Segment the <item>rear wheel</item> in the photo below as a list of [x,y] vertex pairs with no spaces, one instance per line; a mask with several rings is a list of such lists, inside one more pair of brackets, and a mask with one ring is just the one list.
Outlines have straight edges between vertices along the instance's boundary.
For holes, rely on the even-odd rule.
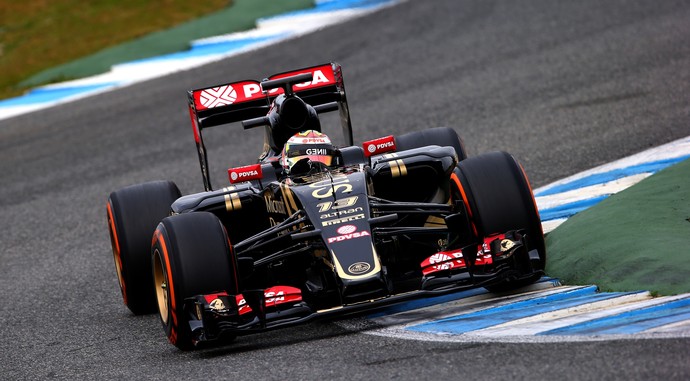
[[396,149],[400,151],[432,145],[445,146],[450,146],[454,147],[459,161],[464,160],[467,156],[464,145],[462,140],[454,129],[446,127],[438,127],[425,130],[411,132],[395,137]]
[[156,230],[151,251],[157,303],[161,321],[169,341],[181,350],[193,349],[194,341],[189,324],[190,314],[194,311],[185,311],[184,300],[192,296],[224,291],[232,295],[238,293],[237,262],[225,228],[216,216],[207,212],[195,212],[173,216],[163,219]]
[[[527,234],[528,250],[538,250],[540,261],[532,266],[533,270],[541,270],[545,268],[546,255],[544,238],[540,219],[534,198],[527,178],[521,166],[510,154],[503,152],[491,152],[461,161],[452,179],[461,192],[463,200],[469,212],[474,234],[479,238],[513,230],[524,229]],[[487,287],[491,291],[503,291],[523,286],[538,280],[541,275],[538,273],[531,277],[513,280]]]
[[107,218],[114,260],[119,283],[125,305],[135,314],[153,313],[156,309],[155,297],[153,292],[150,259],[151,237],[158,223],[169,214],[171,205],[180,195],[180,191],[174,183],[169,181],[157,181],[127,187],[111,193],[107,203]]

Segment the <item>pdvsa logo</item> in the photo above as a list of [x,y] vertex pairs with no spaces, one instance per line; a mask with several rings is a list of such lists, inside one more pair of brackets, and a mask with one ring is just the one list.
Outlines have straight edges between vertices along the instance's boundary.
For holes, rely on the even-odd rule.
[[258,171],[252,170],[253,171],[237,172],[232,172],[231,175],[231,179],[234,181],[240,179],[248,178],[251,177],[258,176]]
[[200,102],[204,107],[208,108],[212,108],[222,106],[229,105],[235,102],[237,98],[237,92],[233,87],[229,85],[224,86],[216,87],[208,89],[202,91],[199,97]]
[[228,170],[229,179],[231,183],[241,182],[242,181],[256,180],[262,178],[262,172],[261,167],[258,163],[254,165],[247,166],[236,168],[232,168]]
[[393,135],[369,141],[363,143],[363,147],[365,152],[365,155],[369,157],[374,155],[379,154],[386,152],[395,151],[396,147],[395,141]]
[[370,233],[367,231],[357,232],[356,226],[352,225],[345,225],[339,228],[335,231],[341,235],[334,237],[328,238],[328,243],[340,242],[352,239],[370,236]]
[[337,231],[338,234],[347,234],[355,232],[357,230],[356,226],[352,225],[345,225],[343,226],[338,228]]

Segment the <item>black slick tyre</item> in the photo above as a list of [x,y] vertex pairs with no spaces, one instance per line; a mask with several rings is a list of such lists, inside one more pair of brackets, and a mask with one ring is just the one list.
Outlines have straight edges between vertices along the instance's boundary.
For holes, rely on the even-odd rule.
[[151,245],[151,238],[158,223],[165,217],[169,215],[171,204],[181,195],[178,188],[172,181],[155,181],[127,187],[111,193],[107,202],[107,219],[116,271],[124,303],[136,315],[156,312],[156,304],[151,273],[150,251]]
[[467,156],[463,141],[454,129],[446,127],[438,127],[429,129],[407,133],[395,137],[396,149],[399,151],[422,147],[430,145],[446,146],[450,146],[454,147],[459,161],[464,160]]
[[[545,243],[540,218],[529,182],[520,164],[507,152],[491,152],[469,158],[459,163],[453,177],[456,184],[461,189],[462,197],[466,207],[469,211],[473,234],[480,239],[496,233],[503,233],[511,230],[526,229],[528,240],[528,250],[537,250],[539,254],[539,263],[532,268],[536,270],[544,270],[546,262]],[[503,283],[487,287],[491,291],[504,291],[527,285],[539,279],[540,275],[538,274],[530,278],[512,282]]]
[[181,350],[192,350],[195,344],[189,324],[191,311],[185,311],[184,300],[193,296],[224,291],[231,295],[238,294],[239,287],[237,273],[237,262],[226,230],[219,219],[210,212],[192,212],[168,217],[162,220],[154,234],[151,256],[157,303],[161,322],[169,341]]

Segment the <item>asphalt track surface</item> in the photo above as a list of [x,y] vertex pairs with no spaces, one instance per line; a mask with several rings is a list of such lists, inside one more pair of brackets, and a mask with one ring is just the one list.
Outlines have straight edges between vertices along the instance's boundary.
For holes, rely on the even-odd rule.
[[[666,379],[689,379],[690,339],[630,340],[575,343],[453,343],[409,341],[368,335],[323,322],[238,339],[234,345],[182,354],[166,341],[157,316],[133,317],[122,304],[114,270],[106,226],[105,205],[108,192],[126,185],[154,179],[173,179],[186,194],[203,190],[186,107],[185,90],[237,79],[260,78],[271,73],[333,60],[343,65],[357,141],[441,125],[453,126],[463,135],[470,155],[492,150],[508,150],[522,162],[535,186],[689,135],[690,55],[690,1],[500,1],[414,0],[267,50],[257,51],[194,70],[0,122],[0,289],[2,293],[0,378],[5,379],[367,379]],[[230,166],[253,162],[261,145],[261,131],[244,131],[237,126],[207,135],[216,137],[211,165],[215,175]]]

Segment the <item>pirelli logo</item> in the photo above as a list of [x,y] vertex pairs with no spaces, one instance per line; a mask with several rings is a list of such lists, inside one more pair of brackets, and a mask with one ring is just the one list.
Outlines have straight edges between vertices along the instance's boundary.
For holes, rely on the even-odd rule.
[[342,218],[335,219],[322,222],[322,226],[330,226],[348,222],[364,219],[366,215],[362,214],[357,214],[355,215],[349,216]]

